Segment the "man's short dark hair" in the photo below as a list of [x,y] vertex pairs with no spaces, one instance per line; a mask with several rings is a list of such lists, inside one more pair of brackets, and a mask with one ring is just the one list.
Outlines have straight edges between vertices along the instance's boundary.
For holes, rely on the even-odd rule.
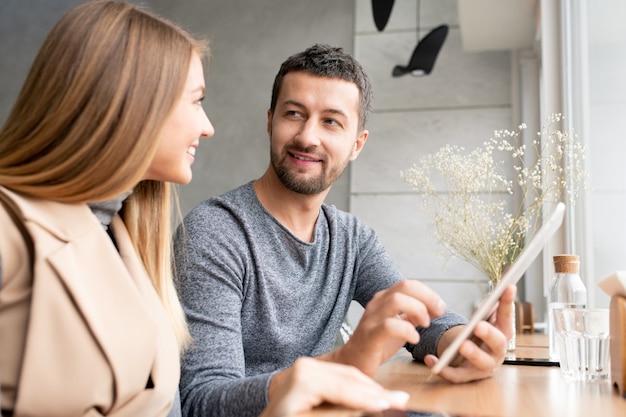
[[354,58],[340,47],[334,47],[323,44],[316,44],[303,51],[292,55],[283,62],[275,78],[272,93],[270,111],[274,112],[284,77],[287,73],[301,71],[317,76],[341,79],[353,83],[358,87],[360,99],[359,118],[359,130],[364,129],[372,106],[372,91],[369,79],[362,67]]

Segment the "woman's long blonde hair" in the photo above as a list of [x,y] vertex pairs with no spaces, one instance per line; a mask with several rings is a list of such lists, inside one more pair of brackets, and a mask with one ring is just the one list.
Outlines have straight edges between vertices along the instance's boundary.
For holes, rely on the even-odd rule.
[[172,320],[182,350],[190,339],[183,312],[174,285],[171,264],[171,222],[174,191],[169,183],[154,181],[141,181],[152,160],[157,148],[156,135],[182,93],[193,52],[208,59],[208,43],[193,38],[178,26],[135,5],[110,1],[96,0],[79,5],[68,12],[51,31],[36,58],[15,105],[0,133],[0,185],[27,195],[66,203],[84,203],[111,200],[133,188],[133,193],[125,200],[121,214],[135,246]]

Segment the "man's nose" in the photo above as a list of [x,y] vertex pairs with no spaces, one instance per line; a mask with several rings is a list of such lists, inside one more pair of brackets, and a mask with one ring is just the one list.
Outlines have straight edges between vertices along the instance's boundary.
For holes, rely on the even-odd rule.
[[318,146],[320,143],[321,135],[321,128],[319,123],[313,119],[307,119],[301,126],[301,128],[296,137],[296,140],[305,147],[314,146]]

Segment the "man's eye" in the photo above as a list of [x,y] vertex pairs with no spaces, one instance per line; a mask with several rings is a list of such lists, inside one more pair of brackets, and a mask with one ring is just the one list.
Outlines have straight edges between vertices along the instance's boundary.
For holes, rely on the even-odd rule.
[[292,118],[297,118],[302,117],[302,115],[299,111],[295,110],[289,110],[287,111],[286,112],[286,116]]

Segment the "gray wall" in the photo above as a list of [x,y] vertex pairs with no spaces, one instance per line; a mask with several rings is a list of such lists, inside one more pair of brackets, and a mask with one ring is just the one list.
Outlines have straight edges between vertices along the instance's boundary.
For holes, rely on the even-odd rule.
[[[333,44],[352,51],[354,11],[353,0],[290,1],[286,0],[236,0],[232,1],[206,0],[149,0],[150,4],[158,11],[180,23],[194,33],[208,36],[212,44],[213,58],[208,70],[207,112],[216,129],[215,137],[202,143],[194,167],[194,179],[191,185],[181,188],[183,210],[187,211],[208,196],[221,193],[261,175],[269,162],[269,144],[266,132],[266,113],[269,106],[273,79],[282,61],[290,55],[318,42]],[[346,210],[348,203],[348,175],[344,175],[334,187],[329,201]]]
[[[207,97],[205,108],[216,130],[215,137],[202,142],[193,167],[194,175],[193,183],[180,189],[182,208],[185,213],[208,196],[219,194],[261,175],[269,162],[269,149],[266,132],[266,112],[269,106],[273,78],[281,62],[288,56],[318,41],[344,47],[349,51],[353,50],[354,4],[352,0],[291,1],[287,0],[147,0],[139,2],[180,24],[194,34],[210,39],[212,46],[212,61],[207,69]],[[48,32],[64,12],[81,1],[73,0],[1,0],[0,6],[0,123],[6,119],[37,51]],[[333,188],[328,201],[345,210],[348,206],[349,175],[347,171]]]
[[[372,79],[375,99],[368,143],[360,157],[335,185],[327,201],[356,214],[376,229],[404,274],[409,277],[421,279],[441,293],[450,307],[464,314],[470,314],[474,303],[483,294],[485,279],[464,262],[452,261],[445,268],[437,255],[438,249],[417,210],[417,197],[400,179],[399,172],[418,160],[423,153],[433,152],[445,143],[473,145],[488,139],[494,129],[511,128],[510,52],[467,53],[463,51],[459,33],[457,0],[425,0],[420,2],[420,36],[441,23],[450,24],[450,33],[431,76],[391,78],[393,65],[407,63],[417,39],[417,0],[397,0],[385,32],[377,32],[373,23],[370,0],[230,0],[147,0],[147,5],[181,24],[192,32],[212,39],[213,59],[208,69],[206,110],[216,129],[216,136],[202,143],[197,155],[193,183],[180,189],[184,213],[206,197],[220,193],[261,175],[268,163],[268,145],[265,127],[272,82],[279,65],[287,56],[316,42],[323,42],[341,46],[355,53]],[[1,0],[0,8],[0,121],[4,120],[38,48],[47,32],[62,13],[78,1],[69,0]]]

